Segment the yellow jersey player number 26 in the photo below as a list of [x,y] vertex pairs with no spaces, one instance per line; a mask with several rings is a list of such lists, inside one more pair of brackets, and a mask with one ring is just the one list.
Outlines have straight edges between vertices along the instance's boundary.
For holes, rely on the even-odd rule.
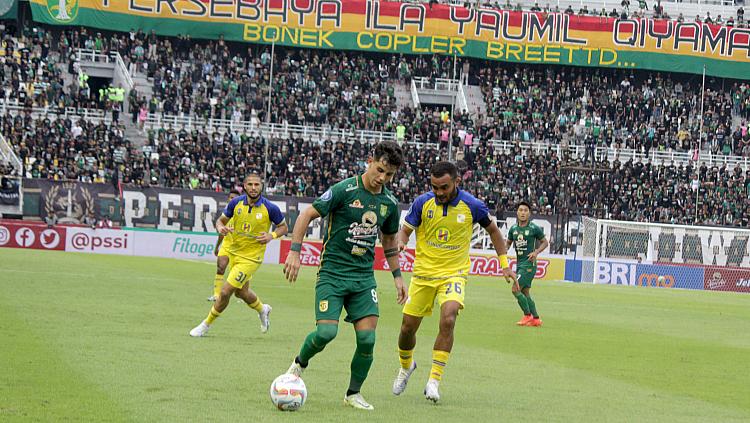
[[440,399],[438,388],[453,345],[455,323],[459,310],[464,307],[464,299],[470,266],[470,248],[474,224],[477,223],[487,231],[499,257],[504,277],[515,284],[515,273],[509,268],[506,245],[500,230],[492,219],[484,203],[458,187],[460,180],[457,167],[453,163],[444,161],[434,164],[430,172],[432,191],[419,196],[413,203],[405,218],[399,235],[400,249],[407,243],[412,232],[416,232],[416,255],[406,303],[403,309],[403,319],[398,341],[398,350],[401,367],[393,384],[393,393],[398,396],[405,390],[409,378],[416,368],[416,363],[413,359],[417,331],[424,316],[430,316],[436,299],[440,307],[439,332],[433,345],[431,370],[424,392],[426,399],[436,402]]

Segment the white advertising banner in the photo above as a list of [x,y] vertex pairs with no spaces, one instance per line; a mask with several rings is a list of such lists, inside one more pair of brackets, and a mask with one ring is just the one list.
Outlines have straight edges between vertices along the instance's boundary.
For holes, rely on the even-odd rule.
[[[134,239],[133,255],[142,256],[189,259],[215,261],[215,246],[218,234],[212,233],[170,232],[137,230],[131,232]],[[279,257],[279,241],[273,241],[268,245],[264,260],[265,263],[278,263]]]
[[76,252],[110,254],[129,255],[133,254],[134,245],[133,232],[129,230],[111,229],[94,229],[86,227],[66,227],[67,232],[65,248],[66,251]]

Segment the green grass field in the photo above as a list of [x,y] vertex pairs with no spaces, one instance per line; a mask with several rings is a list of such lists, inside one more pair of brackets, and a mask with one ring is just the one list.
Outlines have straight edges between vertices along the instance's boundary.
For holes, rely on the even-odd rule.
[[308,401],[298,413],[282,413],[273,408],[267,395],[271,380],[285,371],[307,333],[313,329],[313,268],[306,268],[295,287],[284,282],[280,266],[263,266],[253,282],[262,299],[274,306],[270,333],[261,335],[256,313],[234,300],[206,338],[192,339],[186,333],[208,313],[213,266],[190,261],[0,249],[0,421],[91,422],[129,421],[140,422],[394,421],[702,421],[750,421],[750,295],[538,282],[533,292],[545,323],[543,328],[519,328],[513,324],[521,315],[506,283],[492,278],[474,278],[467,289],[466,307],[457,324],[456,344],[441,387],[442,402],[435,406],[421,396],[437,326],[435,317],[425,319],[415,354],[420,367],[403,396],[395,397],[389,392],[397,367],[396,344],[400,315],[389,274],[379,273],[381,313],[375,362],[362,393],[377,409],[369,414],[342,405],[354,344],[353,329],[344,323],[335,342],[313,360],[304,377],[309,393]]

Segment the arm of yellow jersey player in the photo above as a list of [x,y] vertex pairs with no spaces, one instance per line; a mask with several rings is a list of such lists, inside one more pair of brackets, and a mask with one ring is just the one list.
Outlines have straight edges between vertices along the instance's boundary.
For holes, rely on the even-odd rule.
[[397,294],[397,302],[401,305],[405,304],[407,297],[407,291],[402,277],[400,274],[399,250],[401,242],[400,239],[400,232],[392,234],[382,234],[382,246],[390,269],[394,270],[398,269],[398,273],[394,275],[394,283]]
[[[319,212],[313,207],[308,207],[299,215],[295,223],[292,234],[292,244],[302,243],[308,227],[311,221],[321,216]],[[294,283],[296,281],[301,264],[300,261],[300,252],[290,250],[284,264],[284,273],[286,278],[290,283]]]
[[404,251],[409,241],[409,239],[413,231],[413,229],[405,225],[402,225],[400,230],[398,234],[398,246],[399,252]]
[[217,256],[220,249],[221,244],[223,241],[224,237],[225,236],[220,234],[217,239],[217,241],[214,250],[214,255]]
[[233,230],[225,225],[229,222],[230,218],[226,216],[222,213],[222,214],[217,220],[215,225],[218,233],[222,236],[225,236],[233,231]]
[[279,223],[274,231],[267,233],[268,232],[263,232],[259,235],[255,237],[257,241],[261,244],[266,244],[275,239],[283,236],[288,233],[288,225],[284,222]]
[[[494,220],[484,228],[489,235],[498,256],[502,256],[507,255],[507,250],[508,250],[506,242],[502,234],[495,221]],[[518,283],[515,272],[509,267],[502,268],[504,278],[510,283],[512,281],[515,289]]]

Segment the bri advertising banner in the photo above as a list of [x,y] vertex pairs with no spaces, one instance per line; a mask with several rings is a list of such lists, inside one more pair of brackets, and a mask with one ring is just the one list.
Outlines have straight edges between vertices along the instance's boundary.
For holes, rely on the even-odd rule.
[[488,8],[468,8],[451,5],[420,3],[383,2],[375,0],[84,0],[30,0],[34,21],[50,24],[92,27],[126,32],[133,28],[168,36],[190,34],[192,38],[216,39],[222,36],[228,40],[320,49],[372,51],[411,54],[444,54],[520,63],[572,65],[632,69],[643,69],[700,74],[705,66],[708,75],[737,78],[750,73],[750,29],[692,22],[644,18],[624,19],[537,12],[521,12]]
[[604,284],[672,288],[704,290],[704,268],[699,266],[681,266],[657,264],[646,264],[610,261],[599,261],[597,270],[595,269],[593,281],[596,284]]

